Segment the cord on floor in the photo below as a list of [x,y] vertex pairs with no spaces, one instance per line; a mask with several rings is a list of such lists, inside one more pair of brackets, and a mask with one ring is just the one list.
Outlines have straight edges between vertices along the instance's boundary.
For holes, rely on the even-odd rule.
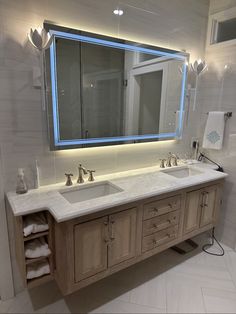
[[[211,243],[203,245],[202,249],[205,253],[216,256],[224,256],[225,252],[223,248],[217,239],[216,240],[215,233],[215,229],[213,226],[211,237]],[[222,253],[215,253],[207,251],[207,249],[208,249],[214,245],[214,242],[216,242],[222,251]]]

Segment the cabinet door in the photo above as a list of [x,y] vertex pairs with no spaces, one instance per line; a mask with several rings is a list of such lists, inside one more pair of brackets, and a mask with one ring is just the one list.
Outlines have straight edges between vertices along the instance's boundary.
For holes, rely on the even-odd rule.
[[202,227],[215,222],[216,216],[216,211],[219,189],[217,185],[213,185],[215,186],[208,187],[204,189],[203,194],[203,205],[202,209],[200,226]]
[[202,201],[203,195],[202,190],[198,190],[196,191],[188,192],[186,196],[185,219],[184,217],[184,234],[194,231],[198,229],[200,225],[200,220]]
[[103,271],[107,269],[107,255],[108,233],[108,217],[104,217],[95,220],[79,224],[74,227],[74,236],[75,258],[75,280],[76,282],[89,277]]
[[131,208],[133,209],[126,210],[113,215],[109,216],[109,228],[110,240],[108,254],[108,263],[109,267],[120,263],[124,261],[132,258],[135,256],[136,246],[136,217],[137,215],[136,208]]

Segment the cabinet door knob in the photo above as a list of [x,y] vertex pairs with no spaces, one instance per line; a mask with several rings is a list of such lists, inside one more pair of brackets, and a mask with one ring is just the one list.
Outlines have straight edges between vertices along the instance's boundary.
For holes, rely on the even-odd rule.
[[155,207],[154,210],[154,212],[158,212],[158,208]]
[[157,224],[154,223],[153,226],[153,228],[157,228]]
[[153,239],[153,243],[154,245],[158,243],[157,242],[156,239]]
[[170,202],[168,205],[171,209],[173,206]]

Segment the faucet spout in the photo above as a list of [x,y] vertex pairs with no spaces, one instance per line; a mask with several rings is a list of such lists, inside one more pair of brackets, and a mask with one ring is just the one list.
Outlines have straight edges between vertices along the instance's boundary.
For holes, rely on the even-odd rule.
[[83,167],[82,164],[79,164],[78,171],[79,171],[79,175],[78,178],[77,183],[82,184],[80,183],[84,183],[83,175],[84,175],[88,173],[86,168]]

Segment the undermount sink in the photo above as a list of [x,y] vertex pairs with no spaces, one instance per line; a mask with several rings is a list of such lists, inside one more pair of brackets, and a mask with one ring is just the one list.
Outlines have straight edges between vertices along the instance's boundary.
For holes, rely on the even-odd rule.
[[122,192],[123,190],[115,185],[107,181],[106,182],[96,183],[94,183],[88,186],[81,186],[76,189],[73,189],[69,191],[63,191],[59,193],[65,198],[65,199],[71,203],[76,203],[88,200],[105,196],[116,193]]
[[186,167],[182,167],[184,168],[172,168],[164,170],[162,171],[169,175],[173,176],[177,178],[184,178],[193,176],[198,175],[204,173],[200,171],[192,168]]

